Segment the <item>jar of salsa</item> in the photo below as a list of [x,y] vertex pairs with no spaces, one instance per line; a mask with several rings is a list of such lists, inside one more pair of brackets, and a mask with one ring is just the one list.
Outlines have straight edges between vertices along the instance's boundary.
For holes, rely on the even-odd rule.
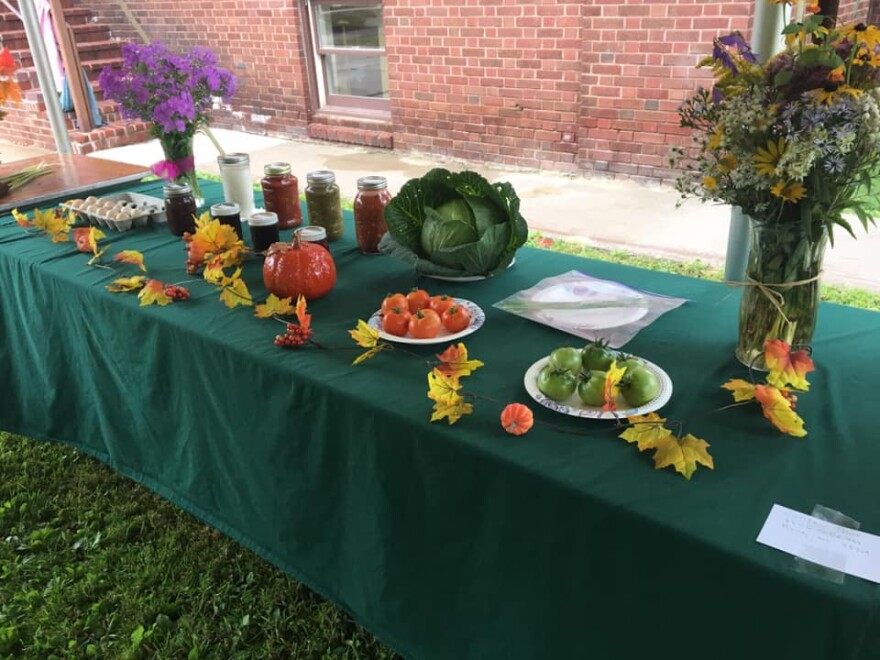
[[265,176],[261,181],[264,203],[266,211],[276,213],[278,217],[278,226],[281,230],[296,227],[302,225],[302,214],[299,197],[298,182],[297,178],[291,174],[291,164],[280,162],[265,164],[264,171]]
[[226,202],[212,205],[209,210],[212,218],[218,220],[221,224],[225,224],[233,227],[239,239],[243,239],[240,211],[238,203]]
[[192,187],[185,183],[168,183],[163,188],[165,203],[165,211],[168,228],[174,236],[181,236],[185,233],[193,234],[195,230],[195,223],[196,203]]
[[326,230],[328,240],[332,242],[343,237],[343,222],[339,187],[335,181],[335,175],[332,171],[320,170],[307,173],[307,185],[305,193],[309,224],[321,226]]
[[384,209],[391,199],[391,195],[387,188],[387,182],[384,176],[366,176],[357,180],[358,192],[353,203],[354,219],[357,242],[362,254],[379,254],[378,244],[387,229],[384,217]]

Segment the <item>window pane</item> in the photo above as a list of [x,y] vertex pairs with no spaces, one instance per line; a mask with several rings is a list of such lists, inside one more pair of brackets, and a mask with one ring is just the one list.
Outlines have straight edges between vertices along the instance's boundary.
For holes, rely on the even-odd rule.
[[369,57],[350,55],[333,54],[324,57],[324,62],[327,80],[328,93],[335,95],[358,96],[377,98],[389,98],[386,65],[385,57]]
[[384,48],[384,32],[382,22],[381,2],[367,4],[321,3],[316,6],[319,41],[320,48]]

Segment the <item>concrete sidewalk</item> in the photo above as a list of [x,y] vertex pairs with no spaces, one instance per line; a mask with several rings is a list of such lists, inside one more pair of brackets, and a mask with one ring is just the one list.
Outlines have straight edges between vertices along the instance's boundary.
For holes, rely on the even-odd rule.
[[[291,141],[219,129],[212,130],[225,151],[250,153],[254,181],[261,179],[264,164],[272,161],[290,162],[303,190],[306,172],[319,169],[335,170],[343,196],[351,198],[356,194],[356,179],[369,173],[387,176],[392,194],[410,178],[421,176],[433,167],[441,166],[453,170],[474,169],[493,181],[510,181],[522,200],[521,210],[530,228],[549,236],[575,240],[599,247],[623,249],[639,253],[682,260],[699,259],[717,265],[724,263],[730,214],[728,207],[704,205],[691,199],[677,209],[678,195],[670,188],[617,180],[507,169],[489,164],[473,163],[357,146],[313,141]],[[865,233],[858,229],[858,240],[838,231],[834,248],[828,248],[823,281],[880,292],[880,229]],[[93,156],[147,166],[163,158],[157,141],[96,152]],[[197,135],[195,145],[196,165],[199,170],[219,173],[214,146],[204,135]],[[35,153],[12,145],[0,144],[0,158],[5,162]]]

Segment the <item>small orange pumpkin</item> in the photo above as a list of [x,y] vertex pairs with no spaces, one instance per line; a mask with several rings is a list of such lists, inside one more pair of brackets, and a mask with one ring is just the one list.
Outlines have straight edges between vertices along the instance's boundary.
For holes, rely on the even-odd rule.
[[525,405],[520,403],[511,403],[504,408],[501,414],[501,424],[507,433],[515,435],[522,435],[528,432],[532,427],[534,423],[533,411]]
[[90,245],[89,238],[91,228],[74,228],[72,234],[75,245],[80,252],[92,252],[92,249]]
[[295,234],[293,243],[275,243],[268,249],[263,268],[263,279],[267,290],[280,298],[290,297],[295,300],[301,293],[307,300],[311,301],[326,295],[334,287],[337,277],[335,263],[328,250],[318,244],[301,241],[299,236]]

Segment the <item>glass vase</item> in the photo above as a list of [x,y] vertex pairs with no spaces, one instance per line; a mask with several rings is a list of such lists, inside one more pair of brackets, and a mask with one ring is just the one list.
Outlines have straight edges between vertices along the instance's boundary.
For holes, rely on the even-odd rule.
[[195,169],[193,146],[193,134],[174,132],[158,134],[158,139],[162,148],[165,160],[153,166],[153,172],[159,176],[176,183],[188,183],[192,188],[197,208],[204,206],[204,197],[201,191]]
[[766,340],[781,339],[792,345],[806,345],[811,342],[816,325],[819,299],[819,280],[828,236],[824,225],[806,225],[801,221],[783,222],[750,218],[750,246],[739,316],[739,337],[735,355],[743,364],[759,370],[766,370],[763,357]]

